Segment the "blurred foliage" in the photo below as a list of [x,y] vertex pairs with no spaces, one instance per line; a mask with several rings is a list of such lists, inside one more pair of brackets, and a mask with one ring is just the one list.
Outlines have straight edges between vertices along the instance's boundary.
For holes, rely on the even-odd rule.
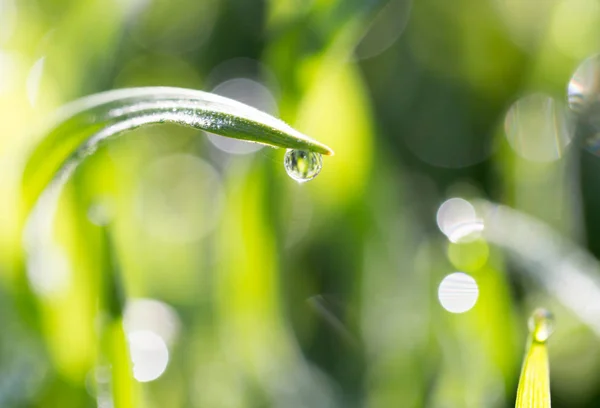
[[[556,333],[548,343],[554,407],[597,407],[600,402],[600,344],[597,330],[584,324],[580,312],[563,306],[559,295],[536,284],[510,254],[484,237],[460,243],[440,227],[440,204],[453,197],[502,203],[544,222],[594,255],[600,255],[598,156],[581,149],[565,111],[567,83],[579,63],[599,50],[600,4],[595,0],[123,0],[0,0],[0,317],[0,406],[5,407],[361,407],[514,407],[530,312],[542,305],[556,314]],[[62,196],[54,225],[59,254],[35,275],[25,267],[21,229],[28,204],[20,200],[23,166],[57,107],[78,97],[115,88],[151,85],[174,86],[213,91],[228,89],[227,96],[271,111],[304,133],[333,147],[337,155],[325,158],[321,176],[306,184],[295,183],[283,171],[283,151],[232,144],[195,130],[169,125],[138,129],[102,147],[79,168]],[[440,282],[457,270],[475,278],[478,296],[472,311],[449,313]],[[474,289],[462,285],[449,294],[450,301]],[[106,211],[111,225],[98,225],[97,216]],[[545,252],[532,239],[530,251]]]

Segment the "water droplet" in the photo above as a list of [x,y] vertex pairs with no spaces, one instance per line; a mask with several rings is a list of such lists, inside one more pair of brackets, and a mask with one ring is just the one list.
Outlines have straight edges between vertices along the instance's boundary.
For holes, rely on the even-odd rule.
[[534,341],[542,343],[546,342],[554,330],[554,318],[552,314],[547,309],[539,308],[534,311],[529,320],[528,324],[530,333],[532,334]]
[[299,182],[305,182],[313,179],[320,173],[322,166],[322,155],[318,153],[300,150],[288,149],[284,158],[284,164],[286,171],[290,177]]

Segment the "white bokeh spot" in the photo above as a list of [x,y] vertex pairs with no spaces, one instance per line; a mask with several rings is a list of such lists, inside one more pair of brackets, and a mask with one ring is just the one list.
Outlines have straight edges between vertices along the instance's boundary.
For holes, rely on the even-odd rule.
[[479,288],[474,278],[462,272],[456,272],[446,276],[441,282],[438,288],[438,299],[443,308],[452,313],[463,313],[468,311],[474,307],[479,297]]

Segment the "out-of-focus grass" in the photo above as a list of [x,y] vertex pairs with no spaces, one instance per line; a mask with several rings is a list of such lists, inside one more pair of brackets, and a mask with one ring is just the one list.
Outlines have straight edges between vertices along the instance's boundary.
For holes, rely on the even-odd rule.
[[[547,163],[534,162],[529,154],[544,151],[545,138],[526,139],[548,120],[542,104],[518,111],[533,122],[517,122],[522,145],[507,135],[506,114],[516,101],[535,93],[554,99],[556,109],[564,109],[566,83],[579,62],[596,51],[597,4],[592,0],[527,2],[462,0],[452,3],[435,0],[380,2],[329,0],[248,1],[244,0],[121,2],[6,0],[0,3],[0,300],[4,330],[0,331],[0,407],[50,407],[114,406],[251,407],[258,406],[309,407],[513,407],[526,334],[524,323],[532,306],[545,305],[557,313],[558,328],[549,349],[554,407],[596,407],[600,362],[597,336],[556,299],[525,277],[523,266],[482,236],[470,243],[450,242],[436,227],[436,211],[447,198],[492,199],[537,218],[584,247],[597,248],[597,218],[588,210],[596,200],[596,157],[567,144]],[[255,102],[260,88],[276,102],[276,115],[336,150],[314,182],[298,185],[285,175],[281,153],[267,149],[240,156],[222,151],[201,132],[169,125],[138,129],[100,149],[80,166],[61,197],[54,236],[63,253],[32,276],[22,267],[20,224],[25,208],[17,199],[23,163],[54,108],[77,97],[122,86],[182,86],[210,91],[236,77],[248,80],[237,96]],[[475,279],[479,294],[473,310],[453,315],[439,304],[439,282],[455,271],[465,272]],[[112,215],[113,250],[103,243],[102,228],[89,221],[97,202],[104,203]],[[363,48],[386,41],[361,41],[372,22],[398,21],[377,31],[391,46],[372,55]],[[110,313],[109,301],[116,267],[126,300],[125,315]],[[156,380],[140,383],[135,376],[158,372]],[[543,249],[532,239],[531,250],[543,255]],[[131,338],[145,339],[145,352]],[[160,370],[167,349],[168,365]]]

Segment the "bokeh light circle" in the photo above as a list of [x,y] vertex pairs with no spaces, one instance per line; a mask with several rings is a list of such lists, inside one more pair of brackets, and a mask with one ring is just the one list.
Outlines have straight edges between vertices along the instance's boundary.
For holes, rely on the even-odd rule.
[[127,333],[131,333],[141,331],[152,331],[161,337],[167,345],[172,344],[177,337],[180,329],[180,319],[174,308],[163,302],[155,299],[145,298],[132,299],[127,303],[124,315],[124,327]]
[[507,140],[512,148],[520,157],[533,162],[550,162],[560,159],[565,153],[573,137],[573,126],[561,104],[549,96],[542,94],[532,94],[517,100],[508,111],[505,118],[505,131]]
[[600,92],[600,54],[596,54],[583,61],[577,68],[569,81],[567,90],[569,107],[575,112],[581,114],[598,104]]
[[489,258],[489,247],[486,241],[481,239],[478,239],[467,242],[455,243],[449,243],[447,250],[448,259],[455,268],[467,272],[474,272],[482,268],[487,262]]
[[144,173],[138,189],[136,200],[137,204],[137,215],[141,221],[141,225],[150,235],[163,241],[178,244],[183,244],[193,242],[205,236],[215,228],[221,216],[225,196],[219,175],[211,165],[198,157],[187,154],[176,154],[161,158],[151,164]]
[[552,39],[553,44],[558,50],[561,53],[572,58],[577,59],[590,53],[597,48],[597,39],[600,34],[600,3],[595,0],[560,0],[553,9],[553,14],[550,26],[546,28],[548,36]]
[[472,309],[475,305],[479,296],[479,288],[474,278],[462,272],[456,272],[446,276],[441,282],[438,288],[438,299],[443,308],[449,312],[458,314],[466,312]]
[[360,41],[356,47],[355,54],[358,59],[367,59],[379,55],[395,44],[406,28],[411,14],[412,0],[391,0],[383,7],[373,19],[370,26],[365,35]]
[[[213,93],[233,99],[246,104],[266,113],[276,116],[278,112],[277,102],[269,89],[260,83],[254,80],[246,78],[234,78],[218,84],[212,91]],[[263,145],[225,137],[210,133],[207,133],[209,139],[212,144],[220,150],[232,154],[247,154],[255,152],[263,148]]]
[[461,198],[450,198],[441,204],[437,212],[436,219],[439,230],[446,235],[449,240],[454,243],[471,241],[480,237],[484,227],[482,220],[477,215],[474,206],[467,201]]
[[145,330],[130,332],[128,338],[129,345],[133,367],[133,374],[135,379],[140,382],[149,382],[157,379],[163,374],[167,367],[169,359],[169,352],[164,340],[157,334],[151,331]]

